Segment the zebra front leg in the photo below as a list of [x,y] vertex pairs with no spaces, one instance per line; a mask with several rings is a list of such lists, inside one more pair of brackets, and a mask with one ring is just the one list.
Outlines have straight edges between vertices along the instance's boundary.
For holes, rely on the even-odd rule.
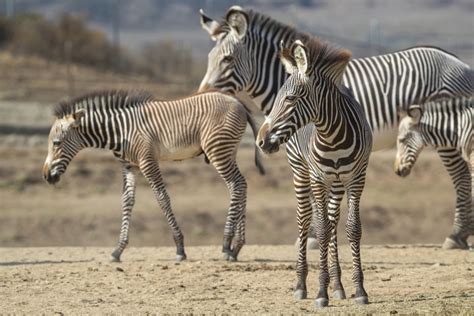
[[129,239],[129,233],[130,221],[132,210],[135,200],[135,191],[136,187],[135,182],[135,176],[130,165],[124,164],[122,168],[123,185],[122,196],[122,218],[120,234],[118,245],[116,249],[112,252],[111,257],[111,261],[120,262],[120,258],[123,251],[126,247],[128,243]]
[[176,253],[176,260],[181,261],[186,259],[186,256],[184,246],[184,238],[172,211],[170,199],[165,188],[165,185],[162,178],[158,163],[151,157],[150,157],[140,164],[140,169],[149,183],[163,212],[172,231],[177,250]]
[[308,272],[307,255],[307,244],[309,228],[312,221],[313,211],[311,200],[312,195],[309,177],[308,173],[297,172],[294,168],[294,184],[297,202],[297,210],[298,240],[297,247],[298,245],[298,254],[296,267],[297,281],[294,293],[294,298],[298,300],[305,299],[307,298],[307,290],[306,281]]
[[461,153],[455,149],[438,149],[438,152],[444,165],[448,172],[454,185],[456,193],[456,206],[452,233],[447,237],[443,245],[443,249],[468,249],[469,247],[467,242],[474,219],[474,211],[472,205],[472,177],[468,162],[463,159]]
[[338,257],[337,230],[337,228],[340,216],[340,206],[344,193],[344,188],[341,182],[335,182],[332,187],[329,194],[328,214],[331,230],[330,235],[329,248],[330,276],[334,283],[333,298],[338,299],[345,299],[346,297],[345,291],[341,279],[341,270]]
[[328,216],[328,196],[329,190],[327,184],[320,180],[316,179],[311,181],[312,192],[313,192],[317,206],[318,213],[317,214],[316,228],[317,232],[320,251],[320,271],[319,278],[320,286],[318,294],[315,301],[315,305],[319,308],[328,306],[329,302],[328,291],[328,287],[330,279],[330,276],[328,268],[328,250],[330,235],[330,224]]
[[362,232],[362,230],[359,212],[359,206],[361,194],[363,189],[365,180],[363,179],[357,183],[356,183],[349,186],[347,191],[348,217],[346,224],[346,231],[351,248],[353,263],[353,268],[352,279],[356,287],[355,300],[357,304],[368,304],[368,296],[363,285],[363,273],[360,254],[360,243]]

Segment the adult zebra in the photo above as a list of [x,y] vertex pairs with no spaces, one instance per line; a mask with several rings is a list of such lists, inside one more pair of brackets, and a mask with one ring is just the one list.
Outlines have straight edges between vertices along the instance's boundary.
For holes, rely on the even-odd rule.
[[[245,220],[247,185],[236,163],[236,152],[248,122],[256,136],[257,129],[250,113],[240,101],[233,96],[217,91],[198,94],[182,99],[170,101],[159,101],[144,93],[131,93],[124,91],[108,91],[82,96],[69,102],[59,104],[55,110],[56,119],[51,128],[48,143],[48,154],[43,169],[43,175],[49,184],[56,184],[75,155],[84,148],[98,148],[109,149],[122,164],[123,180],[122,211],[122,223],[118,247],[112,252],[112,261],[118,261],[129,240],[129,230],[131,214],[135,199],[135,171],[140,170],[147,180],[151,187],[172,231],[176,247],[176,259],[180,261],[186,258],[182,233],[174,216],[161,173],[158,161],[179,161],[204,154],[212,164],[226,184],[230,193],[230,203],[224,230],[223,253],[227,260],[234,261],[245,242]],[[256,147],[255,162],[262,175],[264,171],[259,159],[259,153]]]
[[346,225],[347,234],[351,247],[353,262],[353,271],[352,278],[356,289],[354,297],[356,302],[362,304],[368,304],[368,296],[363,285],[363,274],[360,256],[360,242],[362,231],[359,210],[360,198],[365,185],[366,171],[372,146],[372,134],[363,110],[347,88],[342,85],[342,74],[351,56],[350,52],[335,47],[316,38],[312,38],[304,43],[298,40],[288,49],[283,49],[281,55],[282,62],[290,75],[278,93],[274,106],[258,133],[257,143],[264,152],[271,153],[278,151],[280,145],[292,139],[292,145],[299,145],[289,153],[290,163],[294,173],[294,183],[298,203],[297,218],[300,242],[297,264],[297,283],[294,294],[295,298],[300,299],[307,297],[306,279],[307,275],[306,245],[307,235],[312,216],[312,208],[310,202],[311,190],[314,195],[317,206],[317,231],[320,253],[320,288],[315,302],[317,307],[327,306],[329,301],[328,288],[330,277],[334,278],[334,297],[341,299],[346,297],[341,280],[341,270],[337,257],[337,246],[330,251],[332,268],[328,268],[328,250],[330,241],[337,223],[328,219],[328,196],[334,186],[343,187],[348,195],[348,217]]
[[[473,93],[473,83],[474,73],[472,69],[453,55],[438,48],[430,47],[417,47],[394,53],[367,58],[354,59],[350,61],[343,76],[343,83],[351,89],[356,99],[363,106],[374,136],[374,150],[389,148],[395,145],[398,125],[398,111],[402,109],[406,110],[409,105],[447,97],[465,96],[470,97]],[[244,91],[250,95],[265,115],[269,114],[278,91],[283,84],[287,76],[278,59],[279,45],[281,41],[287,43],[299,39],[305,41],[310,35],[298,31],[258,12],[243,9],[234,5],[228,11],[225,18],[220,21],[216,21],[207,16],[201,11],[201,24],[216,43],[209,54],[207,71],[200,85],[200,92],[211,87],[234,93]],[[468,229],[469,223],[456,222],[452,232],[445,242],[445,247],[464,248],[466,241],[459,237]],[[453,150],[438,150],[442,160],[449,173],[451,163],[459,154]],[[331,194],[334,205],[338,204],[342,191],[336,188]],[[330,212],[336,218],[339,213],[338,209],[330,208]],[[455,215],[455,221],[460,217]]]
[[396,174],[403,177],[408,176],[417,160],[418,156],[425,146],[433,146],[442,150],[455,148],[459,155],[459,159],[455,160],[450,166],[453,182],[457,191],[456,210],[456,215],[462,218],[454,222],[471,222],[471,231],[474,230],[474,213],[468,211],[472,209],[472,168],[470,160],[472,153],[474,129],[474,107],[473,98],[457,98],[436,102],[430,102],[424,105],[413,105],[408,109],[407,114],[400,122],[397,144],[397,153],[394,165]]

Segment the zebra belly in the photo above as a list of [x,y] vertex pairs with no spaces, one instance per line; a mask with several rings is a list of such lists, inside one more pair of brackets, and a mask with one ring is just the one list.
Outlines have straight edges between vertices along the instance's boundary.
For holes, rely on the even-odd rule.
[[158,160],[165,161],[176,161],[183,160],[191,158],[198,156],[203,153],[201,146],[198,144],[184,147],[170,147],[160,146],[158,154]]

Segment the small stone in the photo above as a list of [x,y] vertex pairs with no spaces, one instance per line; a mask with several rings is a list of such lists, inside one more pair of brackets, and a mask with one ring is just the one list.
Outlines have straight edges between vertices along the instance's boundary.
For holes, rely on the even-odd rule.
[[125,270],[120,267],[116,267],[116,271],[123,272],[125,272],[123,271]]
[[391,281],[391,276],[386,276],[388,277],[382,277],[381,280],[382,281],[384,282]]
[[398,314],[398,311],[394,310],[392,310],[391,309],[390,314]]

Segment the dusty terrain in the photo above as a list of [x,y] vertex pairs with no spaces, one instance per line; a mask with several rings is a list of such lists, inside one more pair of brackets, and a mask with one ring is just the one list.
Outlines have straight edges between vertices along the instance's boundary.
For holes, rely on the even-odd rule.
[[[311,264],[308,279],[308,300],[294,301],[291,294],[295,279],[295,249],[291,246],[248,246],[243,249],[240,263],[229,263],[222,261],[219,247],[188,247],[189,260],[178,264],[174,262],[174,249],[169,247],[161,248],[132,248],[127,250],[121,263],[108,262],[110,248],[0,248],[0,311],[12,313],[38,314],[111,313],[227,313],[276,314],[304,313],[411,314],[453,314],[470,315],[474,308],[474,253],[463,251],[444,252],[436,245],[399,245],[395,246],[363,246],[362,255],[365,271],[365,283],[370,299],[370,305],[358,307],[352,299],[338,301],[330,299],[330,307],[317,311],[313,304],[316,294],[318,269],[315,263],[319,251],[310,251]],[[348,296],[354,292],[350,277],[351,261],[349,248],[345,245],[341,250],[343,280]]]
[[[120,222],[121,180],[120,165],[110,153],[90,150],[79,153],[58,185],[49,187],[41,178],[41,170],[46,154],[46,131],[51,121],[49,103],[1,101],[0,109],[0,247],[0,258],[0,311],[16,313],[78,313],[121,312],[179,313],[226,312],[262,314],[267,313],[307,313],[315,311],[313,305],[317,284],[317,250],[310,253],[309,300],[294,302],[291,295],[295,279],[295,249],[291,245],[296,239],[295,201],[290,171],[283,151],[264,160],[268,175],[260,177],[253,164],[252,139],[247,135],[238,153],[239,166],[248,182],[247,241],[238,263],[231,264],[221,260],[220,246],[229,197],[226,187],[213,168],[205,164],[202,157],[181,162],[161,164],[176,217],[184,233],[189,261],[177,265],[174,261],[173,241],[163,216],[146,181],[139,175],[137,186],[137,199],[133,214],[130,235],[130,248],[125,250],[122,263],[112,264],[107,260],[118,239]],[[439,247],[451,230],[454,213],[455,194],[450,180],[435,151],[424,151],[412,175],[405,180],[395,176],[392,169],[394,150],[372,154],[361,206],[361,214],[363,226],[362,253],[366,276],[366,285],[372,304],[364,307],[355,306],[353,300],[331,301],[327,313],[355,312],[360,313],[470,313],[474,306],[473,266],[474,251],[443,251]],[[339,232],[342,254],[344,284],[349,295],[353,290],[350,280],[351,261],[344,230],[345,210],[344,205]],[[52,91],[55,98],[64,87]]]

